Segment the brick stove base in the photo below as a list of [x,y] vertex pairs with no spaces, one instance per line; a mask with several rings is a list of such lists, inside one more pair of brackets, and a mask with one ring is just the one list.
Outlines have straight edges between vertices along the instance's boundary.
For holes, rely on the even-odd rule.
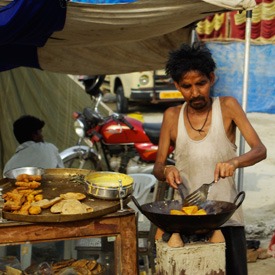
[[157,253],[156,264],[156,275],[201,275],[225,275],[225,243],[195,243],[187,244],[183,247],[177,248],[173,248],[169,247],[167,243],[161,240],[156,242],[156,249]]

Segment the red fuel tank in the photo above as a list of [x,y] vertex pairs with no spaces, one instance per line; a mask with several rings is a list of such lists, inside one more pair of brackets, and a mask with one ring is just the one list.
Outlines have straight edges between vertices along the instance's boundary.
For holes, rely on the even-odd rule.
[[102,136],[105,143],[112,144],[134,143],[146,143],[150,142],[149,138],[148,137],[145,133],[142,126],[142,122],[139,121],[135,119],[129,117],[125,117],[128,122],[134,127],[134,129],[130,129],[126,124],[122,123],[120,123],[120,124],[113,120],[111,120],[102,126],[100,133]]

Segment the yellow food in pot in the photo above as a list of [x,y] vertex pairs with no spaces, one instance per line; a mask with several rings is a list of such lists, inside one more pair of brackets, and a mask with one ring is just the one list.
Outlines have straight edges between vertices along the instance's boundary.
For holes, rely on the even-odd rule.
[[110,172],[96,172],[94,173],[89,173],[87,177],[85,177],[85,180],[92,184],[100,187],[113,188],[118,188],[120,185],[119,180],[121,180],[121,183],[123,187],[133,184],[133,178],[128,175],[120,173]]
[[181,210],[178,210],[174,209],[170,210],[170,214],[173,215],[207,215],[207,214],[206,210],[202,209],[203,208],[199,209],[198,206],[194,205],[195,206],[190,206],[182,207]]

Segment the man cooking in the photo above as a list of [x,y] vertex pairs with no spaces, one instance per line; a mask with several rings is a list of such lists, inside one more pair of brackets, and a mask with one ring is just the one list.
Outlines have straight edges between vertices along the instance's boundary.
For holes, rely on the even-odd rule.
[[[184,105],[168,108],[164,113],[156,162],[154,168],[154,174],[158,180],[165,181],[176,190],[182,181],[186,190],[186,196],[194,191],[204,183],[216,182],[211,188],[207,199],[232,202],[237,194],[234,178],[235,169],[253,165],[266,158],[266,149],[259,137],[247,118],[245,113],[236,99],[228,96],[222,97],[211,97],[210,92],[215,80],[215,72],[216,65],[209,50],[203,44],[195,43],[191,46],[184,44],[178,49],[170,53],[166,68],[167,74],[171,76],[177,89],[181,92],[185,100]],[[243,216],[241,206],[223,226],[222,231],[226,244],[226,275],[240,275],[247,274],[246,244]],[[240,156],[236,155],[236,132],[237,126],[250,147],[249,151]],[[170,143],[175,144],[175,166],[165,164]]]

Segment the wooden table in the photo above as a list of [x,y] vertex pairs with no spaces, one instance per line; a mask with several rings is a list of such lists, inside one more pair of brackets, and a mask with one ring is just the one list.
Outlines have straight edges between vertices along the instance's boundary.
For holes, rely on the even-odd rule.
[[0,245],[3,246],[9,245],[55,241],[97,237],[115,236],[114,248],[115,262],[115,274],[128,275],[138,274],[137,238],[137,223],[135,214],[133,210],[130,209],[124,212],[117,212],[98,218],[72,222],[52,223],[32,223],[16,222],[0,223]]

